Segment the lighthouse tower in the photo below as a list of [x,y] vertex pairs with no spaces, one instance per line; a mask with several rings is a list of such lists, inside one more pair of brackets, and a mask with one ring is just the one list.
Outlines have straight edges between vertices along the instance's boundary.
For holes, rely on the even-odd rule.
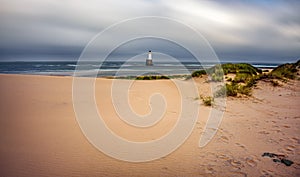
[[152,60],[152,54],[150,49],[148,53],[148,58],[146,60],[146,66],[152,66],[153,65]]

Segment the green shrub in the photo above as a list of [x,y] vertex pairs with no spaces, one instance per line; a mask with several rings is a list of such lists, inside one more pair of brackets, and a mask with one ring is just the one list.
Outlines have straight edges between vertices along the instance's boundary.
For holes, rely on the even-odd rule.
[[214,96],[217,97],[231,96],[234,97],[238,95],[239,94],[250,96],[251,94],[251,87],[249,87],[246,85],[241,85],[234,83],[230,83],[232,84],[227,84],[219,89],[219,90],[214,93]]
[[237,96],[238,90],[238,85],[234,83],[230,83],[232,84],[226,84],[226,95],[229,96]]
[[139,76],[135,77],[135,80],[154,80],[167,79],[171,79],[167,76],[163,75],[146,75],[144,76]]
[[223,79],[223,75],[228,75],[226,74],[230,73],[236,74],[235,82],[239,83],[240,82],[246,83],[249,80],[254,76],[259,74],[263,72],[259,69],[249,64],[245,63],[231,64],[233,63],[226,63],[228,64],[224,64],[220,65],[221,64],[215,65],[215,66],[208,69],[207,68],[207,73],[211,76],[211,80],[214,81],[222,81]]
[[215,66],[207,70],[207,71],[210,76],[212,81],[218,82],[223,81],[224,75],[223,69],[222,69],[221,65],[215,65]]
[[300,59],[296,63],[280,65],[271,72],[267,74],[262,72],[262,70],[256,68],[249,64],[243,63],[237,64],[233,64],[229,63],[227,64],[217,65],[207,70],[210,75],[211,73],[212,80],[217,81],[221,80],[219,72],[222,67],[224,74],[230,73],[237,74],[233,80],[229,78],[227,80],[231,84],[227,84],[214,93],[214,97],[228,96],[247,95],[247,96],[251,95],[252,88],[256,83],[257,81],[263,79],[267,79],[267,80],[271,79],[270,81],[273,86],[280,86],[279,82],[273,79],[279,79],[283,81],[287,81],[289,79],[296,79],[296,78],[300,80],[299,73],[298,73],[300,66]]
[[223,80],[223,75],[219,75],[215,73],[214,72],[211,76],[211,80],[217,82],[219,82]]
[[206,71],[204,70],[199,70],[195,71],[192,73],[192,77],[198,77],[206,74]]
[[150,80],[152,78],[149,76],[145,76],[144,75],[143,80]]
[[214,97],[223,97],[227,95],[226,93],[227,87],[226,89],[226,85],[224,86],[222,86],[219,90],[214,93]]
[[203,102],[204,105],[207,106],[212,106],[214,101],[214,98],[210,96],[205,97],[201,96],[201,98]]
[[251,87],[244,86],[240,86],[238,89],[238,93],[249,96],[251,95],[251,90],[252,92]]
[[215,97],[233,96],[237,96],[238,90],[238,85],[234,83],[230,83],[232,84],[227,84],[223,86],[217,91],[214,94]]
[[268,76],[272,79],[279,79],[283,80],[290,79],[296,79],[297,77],[297,73],[299,69],[300,65],[300,60],[299,60],[295,63],[291,63],[283,64],[277,67],[270,72]]
[[167,76],[164,76],[164,75],[159,78],[161,79],[171,79]]
[[252,77],[251,79],[247,80],[246,85],[246,87],[251,87],[255,86],[255,85],[257,81],[257,79],[258,81],[260,77]]
[[223,69],[224,74],[226,75],[228,73],[234,73],[232,74],[239,73],[247,73],[251,75],[256,75],[260,73],[262,73],[263,72],[259,69],[247,63],[236,63],[238,64],[226,63],[228,64],[223,64],[221,65]]
[[143,80],[144,76],[138,76],[137,75],[136,80]]
[[248,73],[237,73],[234,79],[234,82],[238,83],[243,82],[241,83],[245,83],[252,79],[252,75]]

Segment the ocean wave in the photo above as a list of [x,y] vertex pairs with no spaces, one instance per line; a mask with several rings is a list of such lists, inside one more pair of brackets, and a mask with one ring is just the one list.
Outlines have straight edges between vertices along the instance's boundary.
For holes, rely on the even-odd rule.
[[76,64],[67,64],[67,66],[77,67],[76,66],[78,65]]

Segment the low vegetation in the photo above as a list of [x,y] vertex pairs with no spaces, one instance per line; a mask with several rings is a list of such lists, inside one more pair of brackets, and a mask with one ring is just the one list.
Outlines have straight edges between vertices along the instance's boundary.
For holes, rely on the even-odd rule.
[[218,82],[223,81],[224,75],[223,65],[217,64],[219,65],[215,65],[214,67],[208,69],[207,71],[211,77],[211,81]]
[[201,77],[202,75],[206,75],[206,71],[204,70],[199,70],[192,72],[192,77]]
[[[261,77],[258,76],[263,72],[261,70],[249,64],[244,63],[236,64],[229,63],[221,65],[219,64],[206,70],[207,71],[201,70],[193,72],[192,77],[198,77],[204,75],[206,72],[210,77],[210,81],[215,82],[219,82],[224,80],[224,75],[226,79],[227,84],[219,89],[214,95],[215,97],[226,96],[250,95],[251,95],[251,88],[255,85],[257,80]],[[230,78],[226,77],[227,74],[235,74],[235,78]]]
[[214,101],[214,98],[210,96],[203,96],[199,97],[202,99],[204,105],[207,106],[212,106]]
[[147,75],[143,76],[138,76],[134,79],[137,80],[157,80],[166,79],[170,79],[170,77],[169,76],[161,75]]
[[230,73],[234,74],[241,73],[246,73],[251,75],[255,75],[263,73],[261,72],[263,71],[247,63],[239,63],[235,64],[231,63],[226,63],[228,64],[222,64],[223,71],[225,75],[229,74]]
[[106,77],[109,79],[117,79],[134,80],[156,80],[173,79],[182,79],[186,80],[191,78],[191,75],[142,75],[140,76],[126,76],[110,77]]
[[272,71],[269,75],[269,78],[274,79],[286,80],[287,79],[294,79],[299,78],[299,71],[298,73],[300,66],[300,60],[299,60],[295,63],[291,63],[283,64],[279,66],[273,70]]
[[[224,81],[224,77],[226,80],[226,84],[220,88],[217,92],[215,92],[213,97],[200,97],[206,106],[212,106],[214,101],[214,97],[221,97],[226,96],[230,96],[234,97],[242,95],[250,96],[252,89],[256,84],[258,80],[264,80],[270,82],[274,86],[280,86],[280,81],[286,81],[290,79],[300,79],[299,74],[300,60],[295,63],[290,63],[281,65],[273,69],[271,72],[263,71],[249,64],[245,63],[232,64],[232,63],[223,64],[219,64],[205,70],[199,70],[195,71],[190,75],[175,75],[171,76],[159,75],[128,76],[124,77],[117,77],[120,79],[148,80],[152,80],[169,79],[178,78],[189,79],[192,77],[201,77],[204,75],[208,75],[211,82],[217,82]],[[234,74],[234,77],[227,75],[229,74]]]
[[[206,72],[210,77],[210,81],[216,82],[223,81],[225,75],[226,80],[226,84],[222,87],[216,92],[214,93],[214,97],[232,96],[235,97],[239,95],[244,95],[248,96],[251,95],[252,88],[255,86],[258,80],[263,80],[268,81],[274,86],[280,86],[279,80],[286,81],[289,79],[299,79],[300,60],[295,63],[285,64],[276,67],[271,73],[263,73],[263,71],[251,65],[246,63],[234,64],[230,63],[219,65],[215,65],[214,67],[210,68],[205,71],[201,70],[193,72],[192,77],[198,77],[204,75]],[[235,74],[234,78],[227,77],[226,74]]]
[[233,82],[231,83],[227,83],[223,86],[217,91],[214,93],[214,97],[219,97],[230,96],[234,97],[239,95],[245,95],[250,96],[251,94],[251,87],[245,86],[247,85],[241,85]]

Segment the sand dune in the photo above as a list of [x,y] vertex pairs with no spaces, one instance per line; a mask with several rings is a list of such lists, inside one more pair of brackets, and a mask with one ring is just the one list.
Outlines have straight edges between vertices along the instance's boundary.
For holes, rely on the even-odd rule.
[[[200,115],[191,135],[184,144],[168,156],[153,161],[141,163],[134,163],[117,160],[106,155],[95,148],[84,136],[76,120],[72,102],[72,77],[11,75],[0,75],[0,93],[1,97],[0,106],[0,176],[142,176],[300,176],[300,170],[300,85],[300,81],[292,81],[280,87],[274,87],[261,80],[253,91],[253,96],[249,98],[228,98],[226,111],[222,122],[216,135],[208,145],[202,148],[198,147],[199,138],[204,129],[205,122],[209,114],[210,108],[200,104]],[[148,97],[155,92],[163,93],[169,102],[163,119],[152,127],[146,128],[133,128],[118,119],[111,102],[110,86],[113,80],[107,79],[97,79],[95,95],[98,107],[107,125],[113,132],[126,139],[133,141],[147,141],[156,139],[170,131],[176,122],[179,113],[180,101],[177,90],[171,80],[149,81],[138,81],[131,87],[129,99],[134,111],[139,114],[147,114],[150,110],[148,103]],[[262,157],[263,152],[270,152],[284,155],[295,163],[290,166],[286,166],[282,163],[274,162],[269,157]],[[199,92],[203,94],[208,94],[210,90],[209,84],[203,78],[197,80]]]

